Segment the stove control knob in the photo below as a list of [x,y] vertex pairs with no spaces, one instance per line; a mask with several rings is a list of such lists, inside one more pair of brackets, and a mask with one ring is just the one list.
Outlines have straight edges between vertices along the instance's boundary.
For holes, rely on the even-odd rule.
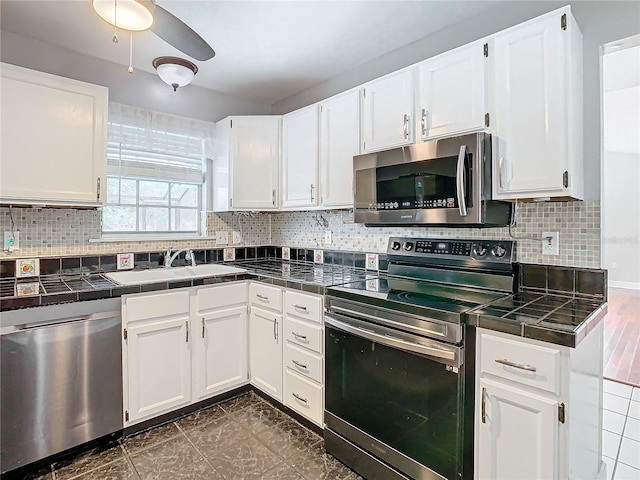
[[478,257],[482,257],[486,255],[488,250],[485,244],[476,244],[474,247],[474,252]]
[[391,249],[395,251],[397,251],[401,248],[401,244],[399,243],[400,242],[394,241],[391,246]]
[[506,253],[506,249],[501,244],[497,244],[492,250],[493,255],[498,258],[503,258]]
[[404,245],[404,250],[407,251],[412,251],[413,249],[414,244],[411,242],[406,242]]

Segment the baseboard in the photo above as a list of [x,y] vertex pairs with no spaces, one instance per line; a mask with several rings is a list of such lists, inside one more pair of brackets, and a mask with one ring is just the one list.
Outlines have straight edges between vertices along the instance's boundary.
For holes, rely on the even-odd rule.
[[640,283],[632,282],[613,281],[609,280],[608,285],[611,288],[617,288],[635,290],[640,290]]

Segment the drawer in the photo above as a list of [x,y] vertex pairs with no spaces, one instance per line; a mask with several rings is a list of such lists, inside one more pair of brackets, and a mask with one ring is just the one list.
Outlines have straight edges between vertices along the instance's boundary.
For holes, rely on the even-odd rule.
[[278,287],[271,286],[252,282],[249,288],[249,297],[250,303],[260,307],[270,309],[278,312],[282,312],[282,290]]
[[322,353],[322,328],[319,324],[299,320],[286,315],[284,323],[284,339],[296,345],[302,346],[318,353]]
[[190,306],[190,294],[189,289],[183,289],[176,291],[142,295],[129,297],[125,298],[126,312],[126,316],[123,320],[128,322],[151,319],[176,315],[189,314]]
[[225,284],[216,286],[199,288],[196,294],[196,309],[198,313],[205,311],[227,306],[238,305],[246,305],[248,296],[246,282],[241,283]]
[[318,425],[323,426],[323,391],[322,387],[287,369],[285,377],[284,396],[284,403],[289,407]]
[[297,373],[321,384],[323,383],[322,364],[322,356],[296,346],[287,341],[284,351],[284,365]]
[[544,346],[523,341],[516,337],[512,338],[499,336],[486,332],[479,332],[480,338],[480,369],[482,374],[489,374],[560,395],[560,373],[561,351],[556,348]]
[[323,314],[322,303],[322,298],[318,296],[286,290],[284,295],[285,303],[285,313],[301,318],[321,323]]

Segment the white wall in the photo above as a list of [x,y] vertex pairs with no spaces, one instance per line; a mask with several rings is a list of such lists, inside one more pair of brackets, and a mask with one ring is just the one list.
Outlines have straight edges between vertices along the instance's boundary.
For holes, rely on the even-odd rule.
[[603,105],[604,111],[603,122],[604,150],[603,173],[603,268],[609,269],[609,285],[616,287],[640,289],[640,45],[627,49],[606,54],[603,58],[603,72],[604,86]]
[[600,159],[601,155],[600,124],[600,47],[605,43],[640,33],[640,2],[604,0],[596,1],[555,1],[501,1],[496,7],[459,24],[448,28],[366,63],[356,66],[351,70],[330,80],[273,105],[272,112],[282,114],[313,103],[393,71],[494,33],[565,5],[570,4],[577,22],[583,34],[584,66],[583,86],[584,96],[585,201],[600,200]]
[[0,60],[7,63],[109,87],[109,100],[121,103],[198,119],[215,122],[229,115],[269,114],[271,110],[270,106],[261,104],[207,89],[194,85],[190,85],[175,92],[156,75],[137,69],[132,76],[123,66],[5,31],[0,31]]

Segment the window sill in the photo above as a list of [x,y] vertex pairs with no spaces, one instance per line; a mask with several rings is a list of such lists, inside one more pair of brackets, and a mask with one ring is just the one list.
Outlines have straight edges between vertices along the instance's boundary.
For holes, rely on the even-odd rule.
[[164,235],[161,234],[157,235],[109,235],[94,239],[88,239],[89,243],[111,243],[134,242],[144,242],[168,240],[179,241],[213,240],[215,241],[215,237],[209,237],[194,235]]

